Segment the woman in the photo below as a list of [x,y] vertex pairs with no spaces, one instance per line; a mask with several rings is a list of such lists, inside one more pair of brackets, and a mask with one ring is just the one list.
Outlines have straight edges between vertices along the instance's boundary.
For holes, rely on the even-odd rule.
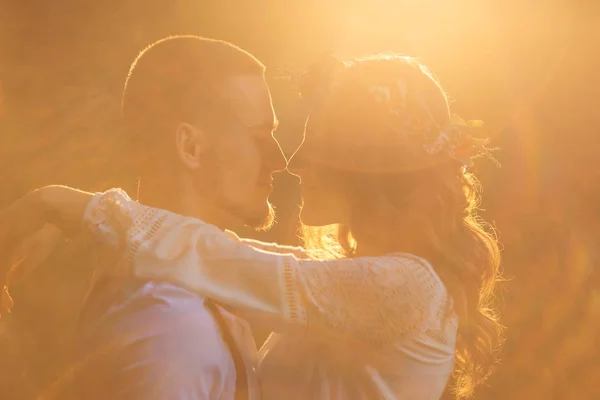
[[301,91],[310,109],[304,141],[289,163],[288,170],[301,178],[303,203],[301,215],[305,248],[291,248],[240,239],[202,221],[139,205],[118,189],[94,196],[65,188],[49,187],[43,196],[62,219],[79,220],[84,213],[85,227],[102,241],[127,248],[132,273],[146,279],[170,279],[224,304],[252,322],[265,325],[275,331],[261,350],[259,373],[264,399],[347,399],[358,398],[439,399],[452,374],[458,397],[468,396],[491,372],[502,333],[491,302],[498,274],[499,254],[495,238],[486,232],[476,212],[479,188],[472,174],[466,171],[473,157],[488,153],[483,143],[468,134],[469,125],[450,115],[447,97],[430,72],[414,58],[382,55],[342,63],[332,59],[317,65],[301,80]]

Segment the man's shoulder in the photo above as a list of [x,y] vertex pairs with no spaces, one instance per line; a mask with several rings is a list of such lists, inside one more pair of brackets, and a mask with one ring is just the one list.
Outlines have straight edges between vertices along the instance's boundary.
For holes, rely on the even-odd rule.
[[182,357],[203,349],[203,358],[209,361],[212,357],[208,353],[214,354],[214,361],[223,356],[227,349],[223,346],[219,325],[211,311],[207,306],[204,298],[174,284],[167,282],[116,280],[98,282],[85,304],[78,335],[82,345],[100,346],[105,342],[121,341],[121,338],[127,338],[121,345],[128,346],[132,343],[143,343],[144,347],[149,346],[146,351],[153,352],[157,349],[170,348],[160,357]]
[[210,312],[206,307],[204,298],[180,286],[169,282],[155,281],[142,281],[131,278],[101,277],[94,284],[85,302],[83,316],[94,318],[109,314],[128,314],[138,314],[142,315],[149,312],[161,319],[182,313],[189,314],[191,318],[197,318],[201,316],[207,316]]
[[[172,283],[128,280],[98,280],[86,303],[87,319],[82,322],[78,336],[78,358],[89,360],[89,356],[98,354],[83,373],[103,382],[115,382],[117,389],[136,393],[126,398],[157,398],[145,397],[148,392],[155,396],[157,390],[162,391],[161,398],[179,398],[183,392],[191,398],[213,398],[210,392],[221,393],[226,389],[234,387],[235,371],[227,348],[221,338],[218,324],[206,306],[204,298]],[[111,385],[99,389],[106,398],[112,398],[113,389]],[[215,374],[206,374],[213,370]],[[105,394],[107,389],[111,396]]]

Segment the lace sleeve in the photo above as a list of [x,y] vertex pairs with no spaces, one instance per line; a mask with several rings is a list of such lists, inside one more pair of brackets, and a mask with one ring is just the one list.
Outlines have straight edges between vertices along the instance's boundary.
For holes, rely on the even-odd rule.
[[[299,259],[291,254],[278,254],[254,248],[230,238],[227,233],[199,220],[139,205],[133,207],[133,212],[127,204],[105,208],[109,213],[126,215],[120,218],[99,218],[104,222],[103,229],[96,229],[96,234],[105,235],[114,230],[105,225],[128,223],[131,229],[124,237],[132,253],[133,271],[137,276],[148,279],[164,279],[172,281],[242,312],[245,316],[276,331],[316,331],[334,335],[341,339],[355,339],[380,344],[393,343],[420,332],[430,325],[446,293],[443,285],[428,263],[415,257],[402,255],[322,261]],[[146,220],[138,216],[153,213],[153,218]],[[155,221],[162,221],[157,228]]]
[[127,251],[131,254],[150,232],[157,227],[157,216],[160,220],[159,210],[144,206],[130,199],[126,192],[121,189],[115,188],[102,193],[95,194],[88,204],[83,216],[83,233],[88,240],[100,242],[111,247]]
[[418,334],[430,327],[446,295],[444,286],[432,269],[424,260],[408,255],[395,255],[393,256],[346,259],[323,262],[303,262],[289,266],[288,279],[296,284],[300,294],[298,307],[306,317],[306,325],[329,330],[335,330],[351,338],[359,338],[377,344],[394,343],[410,335]]

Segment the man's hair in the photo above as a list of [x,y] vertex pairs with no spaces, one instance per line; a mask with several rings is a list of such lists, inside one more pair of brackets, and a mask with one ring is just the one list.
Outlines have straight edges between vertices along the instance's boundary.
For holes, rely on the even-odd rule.
[[[182,35],[164,38],[146,47],[137,57],[131,66],[126,81],[122,101],[122,112],[125,122],[133,135],[140,139],[139,135],[151,134],[152,130],[162,130],[181,122],[209,123],[222,112],[226,101],[218,94],[219,86],[223,80],[234,75],[249,74],[264,75],[265,66],[251,54],[228,42],[190,35]],[[145,136],[143,140],[152,140]]]

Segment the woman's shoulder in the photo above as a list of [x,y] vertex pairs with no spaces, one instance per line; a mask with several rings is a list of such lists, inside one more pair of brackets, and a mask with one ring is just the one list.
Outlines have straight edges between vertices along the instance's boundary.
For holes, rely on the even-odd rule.
[[361,261],[380,282],[380,288],[382,292],[392,296],[397,299],[409,300],[415,306],[420,308],[430,317],[435,318],[442,309],[446,309],[449,297],[446,287],[433,266],[427,259],[408,253],[396,253],[378,257],[368,257]]
[[392,278],[391,282],[398,280],[406,281],[423,288],[432,289],[445,292],[445,287],[443,282],[438,275],[433,265],[425,258],[409,253],[394,253],[375,257],[365,257],[354,259],[358,262],[379,275],[383,275]]

